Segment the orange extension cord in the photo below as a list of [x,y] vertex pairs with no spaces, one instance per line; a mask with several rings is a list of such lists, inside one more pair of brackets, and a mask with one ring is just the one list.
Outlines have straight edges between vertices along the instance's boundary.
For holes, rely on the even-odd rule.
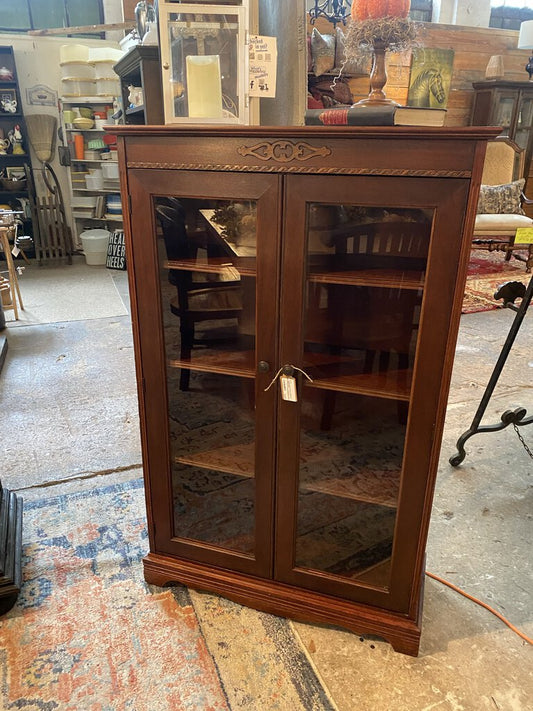
[[498,618],[514,632],[528,643],[533,645],[533,640],[527,636],[513,625],[498,612],[487,604],[472,596],[451,583],[430,572],[426,571],[427,576],[445,585],[486,609]]

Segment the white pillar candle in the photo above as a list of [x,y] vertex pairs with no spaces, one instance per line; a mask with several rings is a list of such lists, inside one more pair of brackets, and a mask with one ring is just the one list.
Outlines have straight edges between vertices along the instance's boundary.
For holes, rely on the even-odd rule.
[[186,56],[188,112],[189,117],[200,118],[222,118],[222,94],[220,64],[219,55],[207,55],[203,56]]

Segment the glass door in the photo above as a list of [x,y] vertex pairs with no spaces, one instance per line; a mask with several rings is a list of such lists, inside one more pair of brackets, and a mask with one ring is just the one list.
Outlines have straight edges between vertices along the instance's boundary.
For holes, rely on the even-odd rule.
[[521,92],[518,105],[518,110],[516,128],[514,137],[514,141],[525,151],[525,165],[529,165],[531,157],[531,142],[533,127],[533,96]]
[[[290,176],[288,186],[282,288],[281,360],[296,396],[279,402],[280,424],[276,576],[285,581],[343,597],[405,610],[408,603],[405,570],[412,570],[430,466],[440,388],[439,373],[431,372],[431,365],[444,356],[449,325],[443,303],[453,298],[453,287],[438,295],[441,259],[456,262],[461,249],[461,216],[452,224],[454,212],[441,199],[466,201],[465,182],[432,180],[371,178]],[[295,295],[293,284],[304,285],[300,298]],[[417,371],[421,384],[413,388]]]
[[495,91],[492,115],[490,123],[494,126],[502,126],[502,136],[511,136],[515,122],[515,112],[517,109],[517,99],[516,92],[512,91],[500,91]]
[[276,357],[273,334],[276,310],[278,226],[276,222],[278,177],[274,176],[247,176],[157,171],[131,171],[132,229],[135,259],[136,291],[142,294],[138,304],[143,378],[146,382],[145,409],[145,452],[151,479],[151,500],[157,525],[155,545],[157,552],[165,552],[260,575],[271,575],[272,541],[275,391],[264,392],[271,377],[269,370]]
[[248,59],[248,46],[246,36],[248,24],[248,4],[239,6],[208,4],[161,2],[159,6],[163,91],[166,123],[221,123],[244,124],[249,123],[249,110],[247,93]]

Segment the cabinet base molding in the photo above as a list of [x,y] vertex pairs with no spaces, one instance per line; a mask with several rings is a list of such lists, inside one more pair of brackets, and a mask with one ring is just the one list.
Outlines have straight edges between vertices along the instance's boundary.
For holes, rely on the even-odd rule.
[[238,603],[261,611],[303,622],[336,625],[347,629],[357,634],[375,635],[388,641],[395,651],[414,656],[418,655],[421,631],[419,622],[421,618],[421,604],[414,620],[405,615],[356,603],[265,579],[203,565],[183,559],[150,553],[143,560],[145,581],[151,584],[162,586],[182,584],[198,590],[214,593]]

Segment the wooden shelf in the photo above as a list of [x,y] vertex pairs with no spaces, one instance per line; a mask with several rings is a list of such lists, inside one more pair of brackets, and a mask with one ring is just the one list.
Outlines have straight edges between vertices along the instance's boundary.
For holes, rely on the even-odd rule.
[[217,373],[250,378],[255,378],[255,351],[220,351],[203,354],[197,351],[192,359],[170,359],[168,365],[172,368],[185,368],[194,371]]
[[408,401],[410,397],[412,374],[412,370],[398,370],[379,373],[352,373],[358,366],[342,362],[344,363],[333,363],[329,366],[321,366],[313,370],[312,366],[304,365],[308,373],[312,378],[312,382],[305,380],[305,386],[315,388],[388,399],[403,401]]
[[[359,471],[354,471],[348,460],[342,462],[335,457],[336,472],[341,471],[345,474],[329,476],[324,473],[324,458],[318,458],[313,462],[312,447],[307,452],[304,435],[301,453],[301,471],[300,488],[304,491],[321,493],[336,497],[396,508],[399,494],[400,471],[362,467]],[[204,469],[219,471],[241,477],[252,478],[254,474],[255,443],[239,444],[177,456],[174,462]],[[350,456],[345,452],[343,460]]]
[[256,257],[219,257],[217,258],[211,258],[207,261],[199,261],[195,259],[169,260],[163,262],[166,269],[171,269],[189,271],[197,273],[225,273],[230,266],[237,270],[241,276],[256,276]]
[[305,351],[302,368],[312,379],[312,383],[305,378],[302,382],[308,387],[330,390],[354,394],[359,394],[394,400],[409,401],[412,378],[412,371],[407,369],[367,373],[361,372],[362,362],[356,361],[350,356],[346,356]]
[[309,282],[355,286],[356,285],[374,287],[382,287],[412,290],[418,290],[424,287],[424,283],[425,273],[421,271],[415,271],[384,269],[363,269],[359,270],[312,272],[309,276]]
[[[348,357],[309,353],[304,354],[303,368],[313,380],[310,382],[304,379],[305,386],[315,388],[402,401],[408,401],[410,397],[412,374],[412,370],[393,370],[380,373],[361,373],[361,364]],[[255,378],[255,351],[221,351],[205,353],[197,351],[192,359],[170,359],[168,365],[173,368],[183,368],[195,371],[219,373],[250,378]]]

